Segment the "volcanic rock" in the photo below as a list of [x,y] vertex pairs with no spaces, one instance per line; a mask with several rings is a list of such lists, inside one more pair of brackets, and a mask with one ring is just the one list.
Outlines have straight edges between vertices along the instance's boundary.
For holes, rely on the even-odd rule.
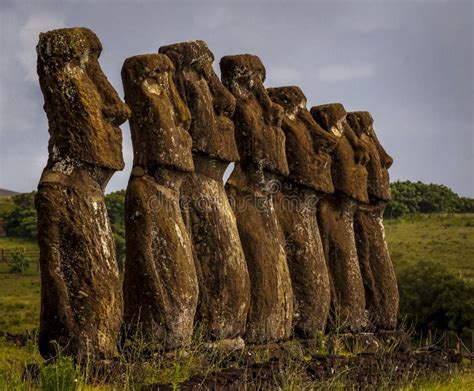
[[335,190],[334,194],[325,196],[320,202],[318,209],[318,222],[331,281],[332,311],[332,327],[342,331],[346,330],[356,332],[366,325],[365,295],[356,247],[353,224],[354,215],[359,205],[368,201],[367,186],[367,171],[364,166],[369,158],[367,148],[350,127],[346,120],[346,112],[342,104],[329,104],[313,107],[311,113],[313,117],[323,129],[340,138],[333,155],[331,171]]
[[376,328],[386,330],[394,329],[396,325],[399,302],[399,297],[395,273],[386,242],[383,221],[383,215],[386,204],[390,199],[390,184],[388,172],[393,160],[384,150],[376,136],[373,126],[373,119],[369,112],[354,112],[347,115],[348,122],[357,135],[363,140],[368,147],[370,159],[367,165],[368,181],[369,204],[360,204],[354,219],[354,227],[358,256],[365,288],[366,304],[370,320]]
[[192,115],[190,131],[193,141],[193,152],[195,171],[187,175],[182,185],[181,202],[186,224],[192,240],[194,257],[199,283],[199,301],[195,319],[205,339],[232,339],[244,335],[250,300],[250,285],[247,267],[233,211],[228,201],[223,182],[223,175],[228,163],[239,159],[234,133],[234,126],[231,118],[235,108],[235,98],[222,84],[212,68],[214,56],[203,41],[191,41],[162,47],[158,50],[170,57],[176,68],[175,80],[182,98],[187,104]]
[[189,111],[181,99],[173,82],[174,66],[166,56],[158,54],[149,54],[127,58],[122,69],[122,77],[125,93],[125,100],[132,110],[130,124],[134,153],[134,165],[127,189],[125,204],[126,255],[124,283],[124,336],[131,339],[139,338],[145,341],[148,349],[174,349],[188,344],[191,340],[198,295],[198,283],[192,253],[192,245],[182,218],[179,201],[181,184],[185,174],[194,170],[191,151],[192,139],[187,132],[191,119]]
[[233,118],[235,126],[237,144],[241,161],[236,166],[226,185],[226,190],[237,220],[238,229],[246,259],[250,278],[251,301],[245,338],[249,343],[262,343],[289,339],[292,325],[294,300],[289,270],[286,259],[284,234],[279,224],[274,205],[274,194],[280,190],[281,175],[288,175],[288,167],[285,152],[285,136],[281,126],[283,111],[282,107],[272,102],[263,85],[265,77],[265,68],[258,57],[251,55],[224,56],[220,63],[223,83],[236,98],[236,108]]
[[234,126],[231,120],[235,107],[235,99],[232,95],[222,84],[212,68],[214,57],[204,41],[189,41],[161,47],[158,51],[170,58],[176,68],[175,82],[182,99],[189,109],[193,118],[189,129],[193,142],[193,151],[201,153],[213,158],[228,162],[237,161],[239,157],[234,136]]
[[275,196],[275,205],[280,224],[285,236],[287,257],[296,304],[295,313],[295,332],[306,338],[314,338],[324,330],[330,307],[330,286],[328,272],[316,217],[317,203],[325,193],[332,193],[334,189],[331,177],[331,152],[338,142],[338,138],[323,130],[314,120],[306,107],[306,98],[299,87],[281,87],[267,89],[272,101],[284,107],[284,115],[282,125],[286,138],[286,154],[289,165],[289,175],[281,189]]
[[104,189],[114,171],[124,169],[121,147],[122,136],[119,126],[131,115],[128,107],[122,102],[102,71],[98,61],[102,46],[94,33],[87,28],[70,28],[41,33],[37,48],[38,58],[37,69],[49,124],[49,159],[39,183],[35,203],[38,214],[38,238],[40,249],[41,281],[41,307],[39,341],[40,352],[46,358],[57,355],[59,347],[62,353],[73,355],[79,362],[88,358],[103,359],[112,357],[116,351],[116,343],[122,319],[122,296],[113,237],[104,201]]

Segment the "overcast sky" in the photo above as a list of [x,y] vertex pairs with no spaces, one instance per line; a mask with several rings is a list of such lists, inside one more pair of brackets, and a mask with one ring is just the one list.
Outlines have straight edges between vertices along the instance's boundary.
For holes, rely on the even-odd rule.
[[[182,41],[200,39],[207,41],[216,58],[216,71],[220,57],[228,54],[249,53],[259,55],[267,69],[266,86],[300,85],[308,99],[308,107],[331,102],[342,102],[348,111],[367,110],[373,114],[376,130],[382,143],[395,160],[391,170],[391,180],[418,180],[448,185],[461,195],[474,197],[473,172],[474,125],[473,120],[473,5],[472,1],[295,1],[185,1],[95,0],[17,1],[0,0],[0,68],[0,187],[20,191],[34,190],[47,160],[47,123],[36,73],[36,46],[39,32],[62,27],[85,26],[95,31],[105,48],[99,60],[112,85],[124,96],[119,73],[124,59],[135,54],[154,53],[160,46]],[[111,191],[126,187],[133,155],[128,124],[122,125],[126,170],[114,175],[107,189]]]

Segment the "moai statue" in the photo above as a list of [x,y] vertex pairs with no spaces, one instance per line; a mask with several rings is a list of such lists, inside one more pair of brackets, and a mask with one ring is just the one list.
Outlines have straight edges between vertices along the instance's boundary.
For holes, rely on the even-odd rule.
[[370,159],[367,165],[368,177],[368,186],[369,204],[360,204],[358,210],[355,215],[354,226],[358,256],[365,288],[366,301],[370,319],[375,327],[384,330],[391,330],[396,327],[399,299],[396,277],[385,239],[383,216],[386,204],[391,198],[388,171],[394,160],[388,155],[379,142],[373,128],[373,119],[369,112],[354,112],[347,115],[348,123],[361,140],[368,146]]
[[186,174],[194,170],[191,151],[192,139],[188,132],[192,116],[181,98],[173,82],[174,66],[166,56],[159,54],[148,54],[127,58],[122,68],[122,78],[125,94],[125,100],[132,110],[130,125],[134,154],[134,165],[127,188],[125,204],[126,253],[124,284],[124,332],[126,337],[132,339],[136,337],[145,340],[150,350],[162,348],[168,350],[185,346],[191,340],[198,295],[198,282],[192,254],[192,246],[181,213],[179,201],[181,183]]
[[325,328],[330,306],[330,287],[328,271],[316,217],[316,210],[319,199],[323,196],[334,192],[331,175],[331,153],[338,142],[338,138],[323,130],[315,121],[306,107],[306,98],[299,87],[282,87],[267,89],[272,101],[283,107],[284,113],[282,125],[286,138],[286,152],[289,168],[289,176],[283,183],[282,190],[275,195],[275,208],[286,239],[286,252],[296,304],[295,313],[295,333],[306,338],[314,338]]
[[280,188],[280,179],[289,173],[285,152],[285,135],[281,128],[283,110],[280,106],[272,102],[263,85],[265,77],[265,68],[258,57],[251,55],[224,56],[220,62],[223,83],[236,98],[236,108],[233,119],[235,125],[237,146],[241,160],[236,166],[226,185],[227,194],[234,210],[250,276],[251,301],[247,325],[246,340],[250,343],[260,343],[284,340],[290,336],[293,317],[293,295],[290,276],[285,253],[285,239],[276,214],[273,197]]
[[37,50],[38,58],[37,69],[49,124],[49,158],[39,183],[35,202],[38,215],[38,237],[40,249],[41,279],[41,307],[39,341],[40,352],[45,357],[55,356],[57,352],[56,342],[62,351],[73,356],[80,362],[88,357],[94,359],[107,359],[114,355],[122,318],[122,296],[114,242],[104,201],[104,190],[113,172],[123,169],[124,165],[121,149],[122,138],[119,126],[131,115],[128,107],[122,102],[102,71],[98,61],[102,48],[101,43],[93,32],[85,28],[67,28],[40,34]]
[[199,297],[196,319],[205,340],[233,340],[226,343],[231,346],[240,347],[244,344],[241,337],[244,333],[250,301],[250,285],[247,267],[238,232],[236,220],[224,189],[223,174],[230,162],[238,161],[239,157],[234,135],[234,126],[231,118],[235,108],[235,98],[222,84],[212,68],[214,57],[204,41],[190,41],[162,47],[158,51],[169,57],[176,68],[175,81],[182,98],[189,108],[192,118],[189,132],[192,137],[195,172],[188,174],[183,183],[181,195],[183,213],[192,240],[194,257],[199,283]]
[[341,331],[348,331],[357,332],[366,326],[367,320],[364,289],[356,248],[353,225],[354,215],[360,204],[368,202],[367,185],[367,172],[365,165],[368,159],[368,149],[352,130],[346,120],[346,112],[342,104],[335,103],[312,107],[311,113],[316,122],[325,130],[338,137],[339,141],[332,156],[331,170],[335,193],[324,197],[320,202],[318,209],[318,221],[326,258],[329,268],[333,309],[331,327],[336,327]]

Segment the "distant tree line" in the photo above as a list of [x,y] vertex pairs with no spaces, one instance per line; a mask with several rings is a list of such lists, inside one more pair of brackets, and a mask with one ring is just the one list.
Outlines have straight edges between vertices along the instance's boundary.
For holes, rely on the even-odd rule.
[[[431,184],[425,184],[421,182],[397,181],[391,184],[392,200],[388,203],[384,218],[398,218],[409,215],[437,213],[474,213],[474,199],[459,196],[449,188],[443,185]],[[12,197],[14,207],[0,214],[0,218],[4,219],[8,235],[30,239],[37,239],[37,222],[36,211],[34,207],[35,192],[17,194]],[[125,195],[125,189],[105,195],[105,200],[116,241],[119,254],[123,254],[125,246],[124,233],[124,216],[123,212]]]
[[4,219],[6,229],[8,236],[20,237],[27,239],[37,239],[37,216],[34,204],[34,199],[36,192],[30,192],[28,193],[21,193],[12,197],[13,204],[13,208],[3,213],[0,217]]
[[385,211],[385,218],[397,218],[408,215],[438,213],[474,213],[474,199],[459,196],[449,188],[443,185],[431,184],[425,184],[421,182],[401,181],[397,181],[391,184],[392,198]]
[[116,246],[118,262],[121,269],[123,268],[123,264],[125,256],[125,231],[124,212],[125,194],[125,190],[121,190],[119,191],[110,193],[105,196],[105,201],[109,216]]

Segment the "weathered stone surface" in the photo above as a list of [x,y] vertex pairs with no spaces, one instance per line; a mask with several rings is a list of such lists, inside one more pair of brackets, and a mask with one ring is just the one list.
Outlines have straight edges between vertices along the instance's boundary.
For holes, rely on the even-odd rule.
[[360,266],[365,287],[366,303],[370,318],[375,327],[389,330],[395,328],[399,303],[398,291],[395,273],[386,242],[383,221],[383,214],[386,202],[390,200],[390,186],[388,170],[393,161],[380,144],[373,128],[373,120],[369,112],[348,113],[347,119],[351,127],[355,132],[368,146],[370,160],[367,165],[368,177],[368,190],[370,201],[369,205],[361,204],[355,216],[354,223],[355,236]]
[[368,160],[368,148],[357,136],[348,124],[346,118],[346,112],[342,104],[336,103],[332,104],[322,105],[311,108],[311,114],[318,124],[324,129],[340,138],[332,157],[332,163],[331,170],[333,183],[336,191],[344,194],[358,201],[368,203],[367,182],[367,169],[364,167]]
[[198,283],[193,259],[191,242],[182,218],[179,202],[179,191],[185,173],[194,170],[191,152],[191,138],[187,131],[190,124],[190,113],[180,98],[172,81],[173,67],[167,56],[156,54],[131,57],[125,61],[122,72],[126,100],[133,112],[130,123],[134,150],[135,162],[127,189],[125,204],[126,255],[124,283],[124,320],[126,336],[144,338],[149,349],[159,348],[172,349],[188,344],[191,339],[198,295]]
[[391,198],[390,189],[390,183],[388,171],[394,160],[389,156],[380,143],[375,133],[373,126],[373,118],[369,112],[353,112],[347,114],[347,121],[356,134],[364,143],[367,148],[369,159],[366,168],[368,173],[367,180],[367,189],[369,197],[374,197],[382,201],[388,202]]
[[226,56],[221,59],[220,64],[223,83],[238,100],[233,118],[236,130],[236,139],[240,157],[240,161],[243,167],[253,164],[264,170],[283,175],[288,175],[288,165],[285,155],[285,135],[281,128],[283,113],[282,107],[272,102],[263,84],[266,75],[264,66],[257,56],[247,54],[243,55]]
[[236,217],[240,237],[246,258],[250,279],[251,300],[245,337],[246,341],[250,343],[261,343],[284,340],[290,337],[294,310],[293,295],[290,274],[287,263],[285,249],[285,238],[276,214],[273,197],[274,193],[271,187],[271,179],[264,179],[265,183],[270,182],[267,186],[259,186],[257,180],[253,177],[258,175],[261,182],[261,172],[251,171],[251,167],[247,168],[245,173],[240,165],[237,165],[225,187]]
[[124,320],[126,336],[132,339],[136,336],[145,340],[148,348],[152,350],[160,348],[173,349],[189,343],[193,332],[193,321],[197,305],[198,291],[197,277],[192,255],[191,242],[182,218],[179,202],[179,186],[181,180],[176,172],[164,171],[158,175],[165,177],[167,173],[170,178],[157,181],[153,176],[141,172],[140,168],[136,166],[128,184],[125,204],[126,256],[124,282]]
[[189,41],[161,47],[158,51],[169,57],[176,68],[175,81],[181,96],[191,113],[193,118],[189,131],[193,140],[193,151],[202,153],[211,157],[228,162],[237,161],[239,157],[234,136],[234,126],[230,118],[234,112],[235,104],[235,99],[232,95],[222,84],[212,68],[214,57],[204,41]]
[[134,166],[141,166],[151,172],[159,167],[165,167],[191,173],[194,169],[191,151],[192,139],[187,131],[191,122],[191,114],[180,97],[173,80],[174,74],[174,66],[166,56],[154,54],[146,54],[127,58],[122,69],[122,78],[127,101],[133,102],[133,109],[130,121],[132,132],[132,141],[134,148]]
[[328,272],[316,217],[317,204],[321,196],[334,191],[331,176],[331,158],[330,153],[338,142],[338,138],[323,130],[314,120],[306,107],[306,97],[298,87],[282,87],[268,89],[271,99],[285,109],[282,125],[286,138],[286,153],[288,160],[290,173],[279,192],[275,196],[275,206],[280,224],[284,232],[286,243],[285,248],[296,302],[295,315],[295,332],[303,337],[312,338],[324,330],[330,306],[330,286]]
[[275,194],[275,207],[279,222],[285,237],[285,250],[295,299],[294,320],[294,331],[296,335],[306,338],[314,338],[324,330],[328,316],[330,304],[330,288],[329,277],[316,217],[317,204],[319,199],[318,195],[313,190],[289,184],[284,185],[282,190]]
[[113,238],[104,202],[104,188],[114,171],[123,168],[120,125],[130,114],[128,107],[122,103],[100,68],[98,60],[102,46],[93,32],[84,28],[71,28],[51,31],[40,35],[38,47],[38,74],[45,102],[44,107],[48,117],[50,138],[48,163],[41,178],[35,202],[38,215],[38,237],[40,248],[41,280],[41,309],[39,339],[39,349],[44,358],[53,356],[58,352],[52,341],[57,341],[61,350],[81,361],[89,354],[94,359],[108,358],[114,355],[122,314],[122,297]]
[[227,163],[218,160],[214,160],[201,156],[195,156],[196,166],[196,173],[188,175],[183,183],[181,199],[186,222],[192,238],[194,256],[200,289],[199,301],[196,319],[206,339],[227,339],[234,338],[244,335],[250,301],[250,284],[247,266],[238,231],[236,220],[226,194],[222,179]]
[[357,255],[353,225],[354,215],[358,207],[357,202],[342,194],[336,193],[323,198],[318,205],[318,221],[326,259],[330,276],[331,286],[332,311],[330,328],[338,328],[342,331],[349,331],[358,332],[367,322],[365,308],[365,296],[363,283]]
[[315,121],[306,107],[306,97],[298,86],[269,88],[268,92],[273,102],[283,107],[284,111],[282,126],[286,137],[285,142],[286,154],[289,167],[289,173],[288,180],[323,193],[334,193],[334,188],[331,175],[331,153],[336,148],[339,138],[327,132]]
[[347,123],[345,108],[340,104],[329,104],[313,107],[310,112],[322,128],[340,138],[332,157],[332,176],[335,189],[335,194],[324,197],[320,202],[318,209],[318,221],[326,259],[330,275],[333,307],[332,319],[332,326],[345,330],[358,331],[366,325],[365,295],[356,247],[353,224],[354,216],[360,202],[368,202],[367,187],[367,172],[364,166],[368,158],[367,148],[360,140]]
[[399,298],[396,277],[393,266],[385,239],[385,233],[383,223],[383,214],[385,207],[385,203],[379,201],[378,203],[373,203],[369,205],[362,204],[355,215],[354,226],[357,249],[360,266],[365,289],[366,305],[372,324],[379,329],[390,330],[396,327],[399,304]]
[[159,51],[170,57],[177,69],[175,79],[183,99],[187,104],[192,114],[190,132],[193,138],[193,152],[196,171],[186,176],[183,182],[181,196],[183,212],[193,245],[193,251],[199,283],[199,299],[196,317],[200,330],[206,339],[231,339],[244,335],[250,299],[249,277],[245,259],[238,232],[236,220],[226,195],[222,178],[229,161],[235,161],[239,158],[234,136],[234,126],[231,117],[235,108],[235,98],[222,84],[212,68],[213,55],[204,42],[200,41],[180,43],[163,47]]
[[115,170],[122,170],[124,166],[121,148],[122,136],[118,126],[130,116],[129,110],[120,100],[117,93],[109,83],[102,71],[98,61],[102,48],[101,44],[97,37],[91,30],[84,28],[57,29],[41,35],[37,48],[38,58],[37,69],[45,103],[44,108],[48,117],[50,138],[49,143],[49,162],[58,162],[62,165],[66,165],[71,161],[77,161]]
[[235,126],[237,144],[242,163],[237,164],[226,185],[226,190],[237,220],[238,228],[249,271],[251,290],[251,302],[247,324],[246,341],[253,343],[284,340],[290,336],[293,316],[293,294],[284,246],[285,241],[283,232],[279,224],[274,206],[273,196],[279,189],[278,174],[288,175],[288,166],[285,154],[285,136],[280,126],[283,112],[282,108],[272,102],[263,85],[265,70],[258,57],[250,55],[238,55],[223,57],[220,63],[223,82],[236,98],[236,108],[233,118]]

